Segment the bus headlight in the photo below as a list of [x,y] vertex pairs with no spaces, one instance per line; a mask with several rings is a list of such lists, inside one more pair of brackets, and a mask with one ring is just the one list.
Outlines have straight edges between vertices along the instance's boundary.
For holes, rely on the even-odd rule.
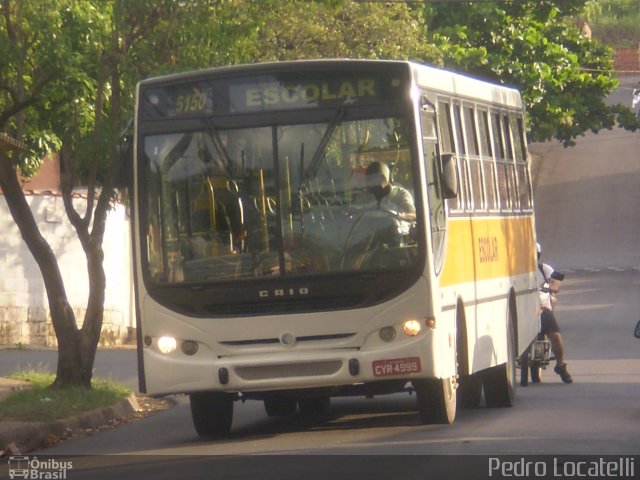
[[419,334],[421,330],[421,328],[420,323],[416,320],[408,320],[403,323],[403,330],[406,335],[411,336],[415,336]]
[[177,347],[177,343],[175,338],[166,336],[158,337],[157,345],[160,352],[164,354],[168,354],[174,351]]

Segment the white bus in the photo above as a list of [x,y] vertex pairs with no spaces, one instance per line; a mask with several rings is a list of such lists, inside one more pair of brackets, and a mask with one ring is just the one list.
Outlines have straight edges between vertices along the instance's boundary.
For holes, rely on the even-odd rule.
[[512,405],[515,385],[515,360],[538,334],[535,237],[531,187],[523,125],[523,106],[518,91],[409,61],[317,60],[226,67],[149,79],[138,84],[134,134],[134,239],[140,391],[153,395],[188,393],[195,428],[200,436],[223,435],[231,430],[234,400],[261,400],[268,415],[323,414],[330,406],[330,397],[415,391],[422,423],[452,423],[457,406],[478,407],[484,397],[487,407]]

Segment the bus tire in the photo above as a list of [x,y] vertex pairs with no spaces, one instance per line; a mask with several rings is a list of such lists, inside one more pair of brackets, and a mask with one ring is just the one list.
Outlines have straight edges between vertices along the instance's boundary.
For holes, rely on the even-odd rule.
[[507,325],[507,362],[488,369],[483,376],[483,382],[486,406],[490,408],[494,408],[509,407],[513,406],[515,395],[515,374],[516,370],[515,361],[515,335],[513,322],[510,315]]
[[266,413],[269,417],[291,415],[295,413],[297,405],[297,401],[295,399],[280,395],[275,395],[273,396],[269,396],[264,399],[264,405]]
[[298,400],[298,403],[301,415],[308,417],[316,417],[324,415],[328,413],[330,406],[330,402],[331,398],[328,396],[322,396],[318,397],[314,397],[302,398]]
[[228,435],[231,429],[233,414],[233,397],[228,394],[220,392],[198,392],[190,394],[190,404],[192,417],[195,429],[199,436],[204,437],[215,437]]
[[416,392],[418,411],[422,424],[450,424],[455,420],[457,402],[456,397],[455,378],[446,378],[444,379],[422,379],[413,381],[413,386]]

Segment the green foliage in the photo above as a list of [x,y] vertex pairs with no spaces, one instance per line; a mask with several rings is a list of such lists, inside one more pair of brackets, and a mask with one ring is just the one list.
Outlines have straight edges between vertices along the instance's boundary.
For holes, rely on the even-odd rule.
[[94,380],[91,389],[77,388],[53,388],[54,375],[31,370],[18,372],[11,378],[30,382],[30,387],[16,392],[0,403],[0,419],[25,421],[46,422],[65,418],[99,408],[110,406],[129,396],[132,392],[126,387],[113,381],[101,380]]
[[637,128],[638,124],[625,115],[620,115],[621,108],[614,109],[604,104],[604,97],[618,85],[612,73],[612,51],[607,47],[582,35],[577,26],[566,20],[581,11],[585,0],[541,1],[528,0],[519,2],[491,2],[471,4],[457,10],[437,5],[430,22],[430,37],[442,49],[446,66],[467,71],[476,76],[518,88],[521,92],[528,108],[529,134],[533,141],[543,141],[555,138],[566,146],[573,145],[575,138],[590,130],[594,131],[612,127],[617,123],[630,129]]
[[424,41],[426,32],[423,18],[415,13],[407,4],[397,3],[345,1],[331,5],[324,2],[309,2],[303,1],[285,2],[270,0],[268,9],[261,3],[264,12],[261,26],[256,39],[255,60],[263,61],[329,57],[329,58],[410,59],[442,64],[440,52],[431,44]]
[[[70,2],[65,0],[53,0],[49,2],[34,0],[6,1],[0,4],[0,129],[19,138],[28,145],[28,151],[24,153],[21,164],[23,172],[28,175],[38,168],[43,154],[60,147],[60,138],[53,125],[56,119],[53,109],[61,93],[66,87],[65,83],[72,75],[68,68],[72,63],[69,49],[73,46],[76,32],[87,20],[87,16],[81,17],[69,14],[68,9]],[[73,2],[79,7],[81,2]]]

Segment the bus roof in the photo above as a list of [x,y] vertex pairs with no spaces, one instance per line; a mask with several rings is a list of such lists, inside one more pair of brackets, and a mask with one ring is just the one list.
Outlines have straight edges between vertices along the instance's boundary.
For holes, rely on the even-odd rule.
[[445,94],[483,100],[489,102],[520,108],[522,104],[520,94],[516,89],[478,79],[467,75],[416,62],[392,60],[340,59],[314,59],[312,60],[296,60],[247,64],[218,67],[153,77],[139,82],[139,86],[147,86],[162,83],[177,83],[190,79],[200,79],[209,77],[213,75],[221,77],[245,74],[263,74],[275,71],[300,71],[308,67],[332,69],[348,66],[379,65],[405,65],[410,69],[413,79],[418,86]]

